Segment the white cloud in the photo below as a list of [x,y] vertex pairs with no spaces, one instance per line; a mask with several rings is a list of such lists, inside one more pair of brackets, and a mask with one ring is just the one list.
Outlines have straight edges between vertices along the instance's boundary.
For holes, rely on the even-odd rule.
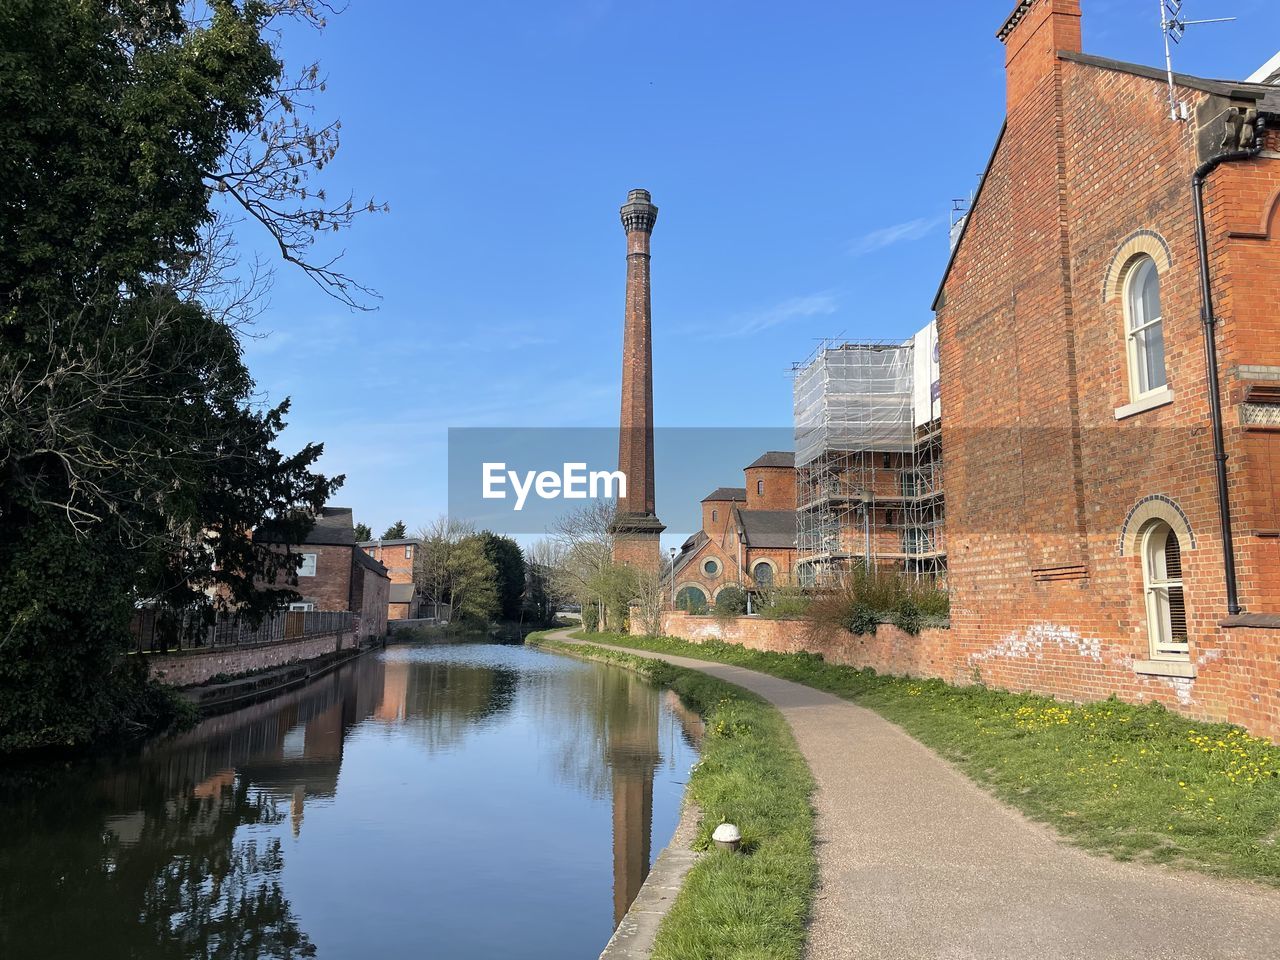
[[721,339],[756,333],[801,319],[832,314],[837,311],[837,298],[831,293],[818,293],[805,296],[791,298],[764,309],[740,315],[714,327],[705,327],[699,331],[703,339]]
[[945,222],[945,216],[940,215],[932,218],[918,218],[875,230],[865,234],[850,245],[850,253],[856,256],[872,253],[897,243],[913,241],[923,238]]

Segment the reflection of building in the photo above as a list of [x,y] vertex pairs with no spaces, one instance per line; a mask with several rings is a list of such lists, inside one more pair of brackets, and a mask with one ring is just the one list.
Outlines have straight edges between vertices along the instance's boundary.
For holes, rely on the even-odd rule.
[[800,581],[804,584],[829,582],[856,565],[938,574],[945,571],[941,472],[940,399],[936,333],[932,324],[902,344],[827,343],[795,371],[795,427],[797,450],[797,562]]
[[752,592],[791,582],[794,567],[796,523],[794,454],[770,450],[744,468],[745,487],[720,487],[702,500],[702,529],[686,540],[674,562],[677,607],[695,612],[702,612],[724,587],[734,585]]

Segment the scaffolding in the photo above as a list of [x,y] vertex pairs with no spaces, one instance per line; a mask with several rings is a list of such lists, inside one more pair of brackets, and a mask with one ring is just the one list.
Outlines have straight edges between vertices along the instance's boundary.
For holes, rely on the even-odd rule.
[[925,383],[924,403],[920,402],[920,366],[915,355],[917,338],[905,343],[841,343],[825,340],[808,360],[793,367],[797,486],[797,563],[802,583],[820,585],[835,582],[856,566],[896,569],[937,578],[945,575],[941,473],[940,419],[935,415],[936,404]]

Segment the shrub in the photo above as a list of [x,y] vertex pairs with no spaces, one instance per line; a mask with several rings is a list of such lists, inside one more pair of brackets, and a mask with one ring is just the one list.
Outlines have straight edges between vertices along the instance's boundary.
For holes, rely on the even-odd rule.
[[736,585],[730,585],[723,588],[716,597],[715,604],[715,613],[718,618],[729,618],[745,615],[747,607],[747,595],[741,587]]
[[770,619],[800,619],[807,615],[812,598],[800,588],[792,587],[775,588],[762,595],[757,611],[762,617]]
[[864,601],[855,600],[849,609],[844,625],[847,630],[856,635],[874,635],[881,620],[881,614]]
[[945,620],[950,609],[947,594],[930,580],[894,570],[874,570],[858,567],[848,573],[841,584],[816,595],[808,608],[811,634],[816,638],[830,639],[833,630],[844,629],[856,634],[873,634],[879,623],[890,622],[912,635],[917,634],[923,626]]
[[893,624],[908,633],[913,635],[918,634],[922,624],[922,615],[915,597],[911,594],[907,594],[899,598],[892,612],[890,619]]
[[598,632],[599,626],[599,613],[597,607],[592,604],[587,604],[582,609],[582,619],[583,629],[587,632],[591,633]]

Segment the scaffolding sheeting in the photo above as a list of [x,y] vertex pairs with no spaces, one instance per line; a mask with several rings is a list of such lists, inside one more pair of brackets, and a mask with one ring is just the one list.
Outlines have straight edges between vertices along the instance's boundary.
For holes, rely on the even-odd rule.
[[[933,330],[931,326],[904,344],[824,342],[807,363],[795,366],[795,432],[798,488],[797,559],[802,577],[813,583],[832,582],[857,563],[876,568],[883,562],[900,569],[937,576],[946,569],[943,540],[939,421],[934,386]],[[921,350],[929,351],[927,358],[914,355]]]
[[827,452],[871,449],[892,452],[909,451],[913,444],[912,386],[913,382],[913,344],[846,344],[823,346],[813,359],[796,370],[794,405],[796,464],[802,467]]

